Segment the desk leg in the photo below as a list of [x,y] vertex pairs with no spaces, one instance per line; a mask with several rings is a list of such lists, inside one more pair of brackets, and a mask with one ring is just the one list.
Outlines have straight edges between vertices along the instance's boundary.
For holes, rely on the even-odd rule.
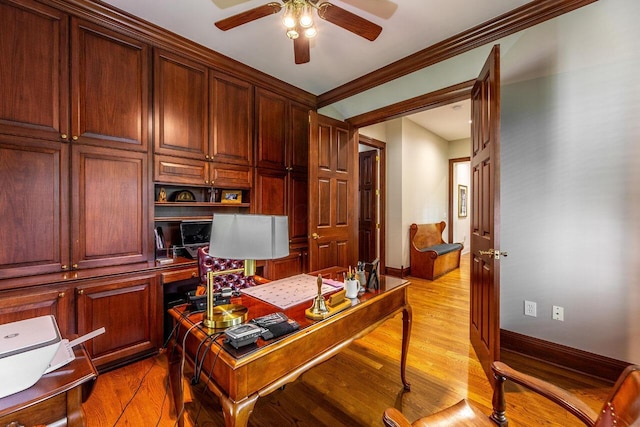
[[220,397],[220,400],[224,415],[225,423],[225,427],[246,427],[248,424],[248,419],[252,412],[259,395],[255,394],[239,402],[235,402],[224,396]]
[[[170,345],[167,352],[168,372],[168,379],[171,392],[173,399],[173,405],[171,414],[176,416],[180,415],[181,406],[184,396],[181,388],[183,379],[181,375],[181,359],[175,350],[175,346]],[[182,427],[184,423],[182,415],[177,421],[177,426]]]
[[401,379],[405,390],[410,390],[410,383],[407,382],[406,377],[406,368],[407,356],[409,345],[411,331],[412,313],[411,306],[408,304],[406,304],[403,310],[403,334],[402,343],[401,366]]

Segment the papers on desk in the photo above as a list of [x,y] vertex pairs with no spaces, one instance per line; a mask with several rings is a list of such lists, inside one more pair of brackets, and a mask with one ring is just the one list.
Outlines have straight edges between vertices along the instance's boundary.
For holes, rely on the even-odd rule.
[[[270,282],[262,285],[241,289],[242,293],[252,296],[277,307],[283,310],[305,302],[310,302],[316,297],[318,289],[317,278],[306,274],[298,275]],[[321,288],[322,295],[333,292],[343,287],[343,283],[328,279],[323,279],[323,284]]]

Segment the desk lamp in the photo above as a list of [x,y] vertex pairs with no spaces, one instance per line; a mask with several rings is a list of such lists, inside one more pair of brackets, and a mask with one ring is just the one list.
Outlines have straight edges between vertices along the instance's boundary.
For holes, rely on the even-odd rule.
[[[289,253],[288,216],[236,214],[215,214],[213,218],[210,236],[209,253],[213,257],[229,259],[244,259],[244,268],[226,270],[207,273],[207,307],[203,322],[206,327],[211,328],[220,327],[219,322],[215,320],[214,309],[214,277],[220,275],[244,272],[244,276],[253,276],[255,272],[256,260],[266,260],[286,257]],[[221,326],[231,326],[225,324]]]

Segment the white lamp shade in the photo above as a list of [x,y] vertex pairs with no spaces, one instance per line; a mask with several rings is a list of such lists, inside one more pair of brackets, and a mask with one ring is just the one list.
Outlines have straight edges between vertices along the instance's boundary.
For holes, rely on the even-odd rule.
[[253,215],[237,214],[215,214],[213,218],[210,239],[209,254],[214,257],[232,259],[265,260],[286,257],[289,253],[288,216]]

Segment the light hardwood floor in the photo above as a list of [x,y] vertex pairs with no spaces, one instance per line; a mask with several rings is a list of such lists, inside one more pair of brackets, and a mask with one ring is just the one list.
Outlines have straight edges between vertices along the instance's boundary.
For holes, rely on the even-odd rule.
[[[298,380],[259,400],[250,419],[250,426],[382,426],[381,415],[385,407],[396,406],[411,420],[449,406],[464,398],[472,400],[489,414],[491,406],[491,388],[468,340],[469,266],[468,256],[463,256],[461,268],[433,281],[409,278],[412,283],[409,293],[413,314],[413,325],[408,360],[407,377],[412,386],[410,392],[404,392],[399,374],[399,364],[401,337],[401,315],[393,318],[328,361],[302,375]],[[162,354],[102,375],[98,379],[94,392],[84,406],[89,427],[120,426],[172,426],[176,423],[166,385],[166,356]],[[611,384],[505,352],[501,359],[515,368],[548,380],[577,394],[595,410],[599,410],[610,389]],[[510,383],[507,387],[507,414],[512,426],[578,426],[582,424],[547,401]],[[199,384],[192,388],[193,399],[185,405],[187,414],[186,426],[224,426],[218,402]]]

